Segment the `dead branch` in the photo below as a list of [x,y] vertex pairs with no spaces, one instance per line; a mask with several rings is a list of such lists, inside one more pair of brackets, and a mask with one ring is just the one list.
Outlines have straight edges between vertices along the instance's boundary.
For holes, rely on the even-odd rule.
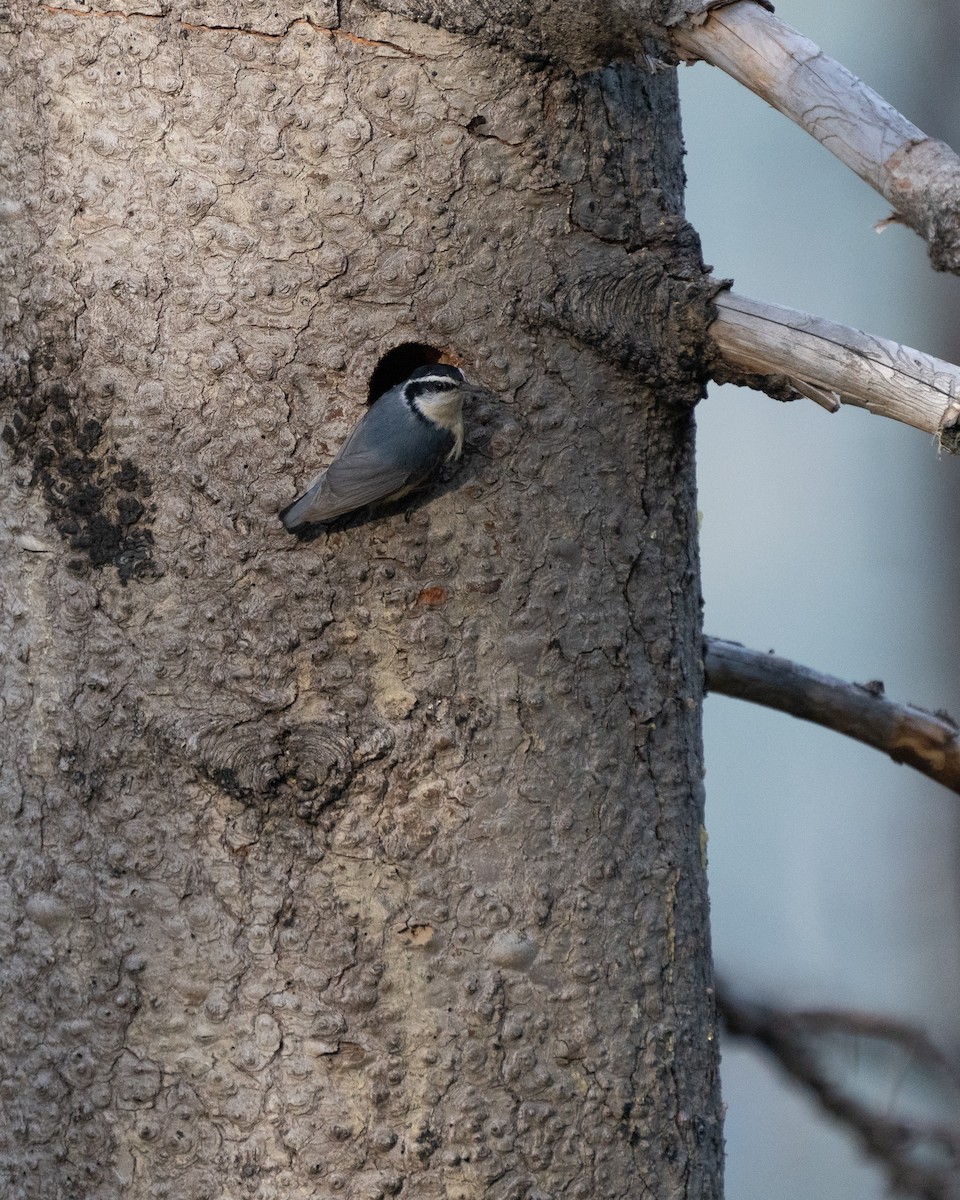
[[960,273],[960,159],[946,144],[927,136],[869,87],[813,43],[752,0],[743,0],[711,11],[705,19],[697,15],[670,31],[675,45],[683,56],[708,62],[720,68],[806,130],[889,201],[901,220],[926,239],[934,268]]
[[769,707],[827,727],[883,751],[895,761],[909,765],[953,791],[960,794],[960,730],[948,716],[893,702],[884,697],[882,683],[855,684],[822,674],[784,658],[753,650],[733,642],[707,637],[704,642],[704,662],[707,690]]
[[945,1083],[954,1114],[957,1108],[957,1068],[922,1032],[893,1021],[868,1014],[829,1012],[797,1012],[738,1001],[725,988],[717,987],[718,1008],[728,1034],[754,1041],[768,1051],[791,1077],[809,1091],[822,1108],[853,1131],[866,1152],[885,1169],[893,1188],[924,1200],[957,1200],[957,1173],[960,1166],[960,1130],[955,1119],[939,1122],[890,1113],[885,1097],[872,1104],[852,1095],[854,1085],[831,1055],[832,1039],[838,1035],[888,1044],[909,1054],[928,1079],[931,1092]]
[[718,315],[708,330],[724,363],[754,376],[787,376],[798,391],[808,396],[813,390],[820,404],[830,400],[863,408],[935,435],[945,449],[957,452],[960,415],[960,368],[933,356],[822,318],[722,291],[714,301]]

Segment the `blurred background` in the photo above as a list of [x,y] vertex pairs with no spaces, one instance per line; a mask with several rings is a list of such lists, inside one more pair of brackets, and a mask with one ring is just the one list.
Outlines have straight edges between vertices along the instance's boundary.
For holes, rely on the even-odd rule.
[[[779,1005],[842,1007],[894,1016],[922,1027],[950,1052],[960,1052],[960,958],[959,797],[873,751],[813,725],[716,695],[705,704],[707,814],[714,945],[718,971],[736,997]],[[889,697],[960,716],[960,672],[953,629],[960,568],[955,542],[960,460],[941,456],[929,436],[849,407],[832,416],[808,401],[782,405],[755,392],[715,387],[699,409],[699,476],[706,631],[854,681],[884,680]],[[713,67],[680,68],[690,219],[701,235],[705,260],[740,293],[822,315],[960,363],[960,279],[933,273],[922,240],[906,227],[873,228],[891,210],[884,200],[800,129]],[[728,1037],[723,1044],[722,1082],[727,1110],[727,1193],[731,1200],[876,1200],[889,1194],[884,1173],[762,1053]],[[853,71],[928,134],[960,149],[960,11],[955,0],[845,0],[779,0],[776,13]],[[909,1060],[880,1068],[848,1046],[839,1067],[890,1116],[925,1084]]]

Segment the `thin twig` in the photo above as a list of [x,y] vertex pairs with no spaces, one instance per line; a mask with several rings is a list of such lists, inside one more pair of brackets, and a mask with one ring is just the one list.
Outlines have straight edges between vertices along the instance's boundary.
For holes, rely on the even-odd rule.
[[905,223],[927,240],[931,259],[936,269],[960,273],[960,159],[946,144],[928,137],[869,87],[813,43],[752,0],[743,0],[711,11],[706,18],[694,17],[670,31],[675,45],[685,57],[707,61],[723,70],[806,130],[889,201]]
[[960,1061],[947,1055],[933,1040],[925,1030],[891,1016],[866,1011],[834,1008],[791,1009],[791,1019],[799,1031],[821,1038],[840,1036],[874,1041],[899,1050],[929,1073],[937,1075],[953,1091],[956,1102],[960,1103]]
[[884,698],[882,683],[855,684],[819,673],[784,658],[752,650],[733,642],[707,637],[704,642],[704,661],[707,691],[757,703],[830,728],[887,753],[896,762],[909,765],[953,791],[960,794],[960,729],[946,714],[934,714],[913,706],[898,704]]
[[808,395],[810,388],[937,436],[945,449],[957,452],[960,414],[960,367],[913,349],[822,318],[723,291],[714,299],[718,315],[708,330],[724,363],[753,375],[777,375],[791,377],[797,389]]
[[867,1153],[884,1167],[894,1188],[924,1200],[957,1200],[956,1172],[960,1159],[960,1131],[955,1123],[938,1123],[904,1116],[895,1117],[856,1098],[829,1058],[830,1036],[836,1032],[878,1040],[891,1040],[897,1046],[920,1050],[917,1060],[931,1076],[950,1084],[956,1078],[956,1068],[919,1032],[902,1027],[891,1037],[895,1023],[851,1013],[832,1025],[830,1013],[798,1013],[735,1000],[725,988],[717,987],[718,1007],[728,1034],[753,1040],[770,1052],[791,1077],[805,1087],[826,1111],[854,1131]]

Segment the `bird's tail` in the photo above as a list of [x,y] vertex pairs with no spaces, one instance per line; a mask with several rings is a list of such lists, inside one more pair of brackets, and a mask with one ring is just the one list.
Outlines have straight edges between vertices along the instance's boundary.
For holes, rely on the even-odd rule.
[[308,491],[294,501],[279,513],[279,517],[286,529],[292,532],[304,524],[309,520],[308,513],[315,496],[315,490],[312,486]]

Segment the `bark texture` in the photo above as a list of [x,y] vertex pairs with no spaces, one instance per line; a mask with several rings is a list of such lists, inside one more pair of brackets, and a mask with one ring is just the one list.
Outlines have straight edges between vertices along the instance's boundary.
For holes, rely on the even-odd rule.
[[[372,10],[235,3],[165,13],[15,8],[5,38],[4,328],[0,610],[3,655],[0,1179],[8,1197],[574,1197],[719,1196],[720,1130],[701,829],[700,649],[691,420],[702,356],[704,288],[695,239],[682,221],[679,125],[673,76],[621,65],[583,74]],[[469,412],[466,464],[425,500],[304,542],[286,535],[275,513],[327,459],[360,413],[380,357],[409,342],[454,355],[494,396]]]

